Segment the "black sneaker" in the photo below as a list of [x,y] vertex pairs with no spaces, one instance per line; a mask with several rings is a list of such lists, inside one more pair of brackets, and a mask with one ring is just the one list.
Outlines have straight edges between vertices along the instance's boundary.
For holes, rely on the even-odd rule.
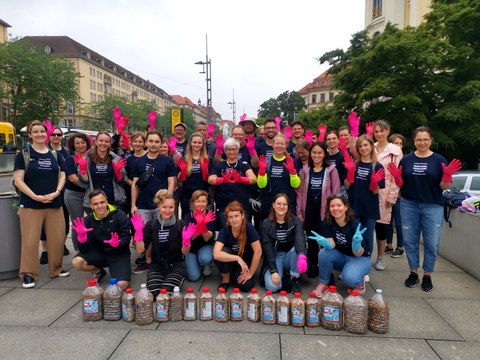
[[95,276],[97,283],[98,284],[100,284],[103,279],[106,275],[106,271],[102,268],[100,271],[100,272],[92,274]]
[[384,252],[385,254],[393,252],[393,248],[391,248],[387,246],[386,246],[384,250]]
[[300,280],[300,278],[292,278],[291,281],[292,286],[291,287],[291,292],[294,293],[301,293]]
[[[423,291],[427,292],[431,292],[433,290],[433,286],[431,278],[429,275],[424,275],[422,279],[421,287]],[[418,280],[417,281],[418,283]]]
[[41,254],[39,261],[39,263],[43,265],[44,264],[48,264],[48,253],[45,251],[44,250]]
[[63,268],[59,274],[59,277],[66,277],[70,276],[70,272],[66,270],[63,270]]
[[24,274],[24,275],[22,287],[25,288],[31,288],[35,287],[35,280],[27,273]]
[[318,265],[314,264],[316,265],[310,265],[307,270],[307,276],[310,278],[317,278],[319,276],[319,272]]
[[417,273],[413,272],[411,272],[409,276],[405,281],[405,286],[411,288],[415,287],[419,282],[419,278]]
[[403,250],[405,249],[401,249],[397,247],[393,253],[391,255],[392,258],[398,258],[403,256],[405,251]]
[[64,246],[64,251],[63,255],[66,256],[70,254],[70,252],[66,246],[65,244]]
[[144,253],[142,254],[135,260],[135,264],[138,265],[142,264],[146,262],[146,257]]

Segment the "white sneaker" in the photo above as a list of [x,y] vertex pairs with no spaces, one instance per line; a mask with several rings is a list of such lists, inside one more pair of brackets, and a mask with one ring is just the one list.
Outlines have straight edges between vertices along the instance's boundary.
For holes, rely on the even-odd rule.
[[213,273],[212,272],[210,268],[210,266],[205,266],[203,269],[203,275],[205,276],[209,276]]
[[381,271],[385,270],[386,266],[385,267],[385,262],[383,258],[384,257],[378,257],[374,265],[375,269],[379,271]]

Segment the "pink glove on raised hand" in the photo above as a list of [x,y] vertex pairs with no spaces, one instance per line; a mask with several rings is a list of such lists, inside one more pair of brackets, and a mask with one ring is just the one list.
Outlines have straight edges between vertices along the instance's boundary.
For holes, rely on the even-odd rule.
[[217,134],[215,138],[216,150],[216,155],[221,155],[223,151],[223,143],[224,145],[223,135],[219,133],[220,134]]
[[340,137],[339,139],[339,143],[338,148],[342,151],[344,155],[348,155],[349,154],[347,149],[346,140],[345,138]]
[[318,137],[318,141],[324,142],[322,141],[324,141],[327,130],[327,126],[323,124],[319,124],[318,126],[318,130],[319,134]]
[[372,172],[369,190],[373,191],[378,190],[379,186],[378,183],[385,178],[385,172],[383,168],[382,168],[376,172],[374,171]]
[[94,140],[92,136],[91,135],[87,135],[87,137],[90,143],[90,146],[93,146],[94,144]]
[[182,246],[187,248],[191,247],[191,239],[194,234],[195,234],[196,230],[196,225],[192,223],[189,223],[188,226],[185,226],[182,231]]
[[245,112],[241,117],[240,115],[240,122],[243,122],[245,119],[247,115]]
[[131,222],[134,228],[135,232],[135,233],[133,238],[135,242],[139,242],[143,241],[143,233],[144,221],[140,214],[136,213],[131,217]]
[[186,179],[186,177],[187,165],[183,159],[184,158],[180,158],[177,163],[178,168],[180,169],[179,178],[181,181],[185,181]]
[[45,144],[47,144],[48,145],[50,137],[54,130],[54,126],[52,125],[51,121],[47,119],[48,120],[43,121],[43,123],[46,127],[46,133]]
[[117,128],[118,128],[120,124],[121,114],[120,108],[116,107],[113,109],[113,114],[115,122],[116,129]]
[[299,271],[300,274],[302,274],[306,272],[307,270],[307,259],[305,254],[299,254],[297,257],[297,267]]
[[348,115],[348,120],[351,130],[351,136],[356,137],[358,137],[359,133],[359,128],[361,117],[356,115],[358,114],[354,111]]
[[354,183],[356,163],[353,161],[351,156],[347,153],[345,156],[345,160],[343,163],[347,171],[346,181],[347,181],[351,184],[353,184]]
[[285,162],[283,163],[284,167],[288,170],[289,174],[293,175],[297,174],[297,172],[294,165],[294,160],[290,156],[286,156]]
[[245,144],[249,153],[250,156],[252,157],[256,155],[257,154],[255,148],[255,139],[253,135],[250,134],[246,136]]
[[169,140],[168,145],[169,148],[172,153],[172,154],[176,152],[177,151],[176,146],[177,141],[176,137],[172,136]]
[[104,243],[109,245],[115,248],[119,246],[120,242],[118,234],[114,232],[112,232],[111,235],[111,239],[107,240],[104,240]]
[[373,138],[373,133],[375,125],[375,122],[370,122],[366,123],[366,134],[371,138]]
[[275,120],[278,133],[279,132],[281,131],[281,123],[282,119],[279,117],[275,117]]
[[311,146],[313,142],[313,134],[311,130],[307,130],[305,133],[305,138],[309,143]]
[[233,170],[229,173],[231,174],[232,182],[237,183],[241,183],[246,184],[248,185],[250,181],[248,177],[247,176],[243,176],[243,177],[235,170]]
[[71,227],[77,234],[77,239],[79,243],[85,243],[87,240],[87,233],[93,231],[93,228],[86,228],[85,226],[84,219],[79,217],[80,218],[76,218],[73,222],[73,224]]
[[86,157],[84,158],[78,153],[76,153],[74,157],[74,161],[78,164],[80,173],[84,176],[87,172],[87,162],[88,162]]
[[121,117],[117,127],[117,129],[119,133],[123,133],[125,130],[126,125],[127,125],[129,120],[127,116],[123,116],[125,117]]
[[288,127],[285,127],[284,131],[284,135],[286,136],[289,141],[292,135],[292,131],[291,126],[286,126]]
[[205,219],[206,215],[207,214],[203,212],[198,209],[197,209],[193,211],[193,216],[196,222],[196,231],[194,235],[199,236],[207,232],[208,230]]
[[453,159],[448,166],[442,163],[443,173],[442,182],[446,183],[450,183],[454,180],[453,179],[452,175],[456,172],[462,169],[462,167],[461,162],[457,159]]
[[209,174],[209,160],[206,156],[203,161],[200,164],[200,166],[202,174],[202,179],[205,181],[207,181]]
[[395,182],[398,187],[402,187],[404,183],[402,176],[402,166],[396,167],[395,163],[391,162],[388,165],[387,163],[387,168],[390,173],[394,178]]
[[155,130],[156,128],[156,116],[157,116],[156,112],[152,110],[153,111],[150,111],[148,116],[149,122],[149,129],[151,130]]
[[266,156],[264,155],[260,155],[258,161],[259,165],[259,169],[258,174],[260,176],[264,176],[266,172],[267,168],[267,163]]
[[128,150],[130,146],[130,135],[128,133],[124,132],[123,134],[122,132],[123,148]]
[[112,164],[116,178],[117,180],[121,180],[123,178],[122,169],[125,168],[127,162],[126,161],[124,158],[119,158],[119,159],[116,163],[113,161],[112,160]]
[[213,135],[216,129],[215,127],[215,123],[211,122],[210,124],[209,122],[208,129],[207,136],[206,136],[208,140],[212,135]]

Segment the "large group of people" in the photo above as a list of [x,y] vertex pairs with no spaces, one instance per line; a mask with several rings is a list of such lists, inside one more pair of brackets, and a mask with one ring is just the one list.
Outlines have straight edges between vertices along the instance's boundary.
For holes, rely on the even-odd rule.
[[[156,296],[163,287],[170,291],[187,280],[193,282],[212,274],[211,266],[215,265],[220,275],[218,288],[237,287],[246,292],[255,286],[255,273],[260,272],[260,282],[267,290],[301,292],[301,275],[319,279],[314,293],[320,298],[334,280],[333,270],[339,271],[343,283],[362,294],[372,265],[378,272],[385,269],[385,253],[397,258],[406,253],[410,270],[405,286],[414,288],[419,282],[419,237],[424,239],[423,279],[420,287],[425,291],[433,291],[432,279],[442,226],[442,191],[450,187],[453,173],[462,167],[456,159],[450,162],[430,149],[433,137],[430,128],[418,127],[413,134],[414,151],[403,156],[405,137],[399,134],[390,135],[390,126],[384,119],[366,124],[366,134],[359,134],[360,117],[353,113],[348,116],[348,124],[335,131],[320,123],[317,133],[305,129],[300,120],[282,129],[281,118],[266,119],[261,132],[253,118],[242,116],[240,124],[232,128],[230,138],[224,139],[223,134],[214,135],[216,126],[200,121],[187,140],[187,125],[177,123],[169,140],[155,129],[154,115],[148,131],[129,134],[125,131],[128,120],[115,108],[116,133],[99,132],[94,140],[79,133],[69,136],[67,149],[61,146],[62,131],[48,122],[32,121],[26,129],[33,145],[17,154],[14,171],[14,181],[20,193],[20,216],[22,247],[19,275],[25,288],[33,288],[39,276],[38,241],[44,239],[41,263],[48,263],[49,278],[69,276],[69,272],[62,269],[62,257],[66,252],[65,241],[71,222],[73,247],[77,252],[73,259],[74,270],[90,272],[100,284],[108,268],[111,276],[121,279],[119,286],[125,289],[131,278],[131,247],[138,253],[133,274],[146,273],[147,288]],[[393,247],[394,223],[397,245]],[[376,237],[376,258],[372,258]]]

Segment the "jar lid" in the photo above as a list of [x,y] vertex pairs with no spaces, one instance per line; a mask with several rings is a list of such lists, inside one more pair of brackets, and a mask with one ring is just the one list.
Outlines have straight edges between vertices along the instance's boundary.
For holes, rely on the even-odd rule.
[[225,288],[221,287],[218,289],[219,293],[225,293]]
[[272,291],[271,290],[267,290],[266,293],[266,295],[272,295]]
[[256,288],[252,288],[251,291],[251,293],[255,294],[259,292],[258,291]]
[[203,289],[203,293],[204,291],[205,293],[210,291],[211,290],[207,287],[204,287]]
[[132,289],[131,288],[127,288],[125,291],[126,293],[131,294],[132,293]]
[[233,291],[235,293],[239,293],[240,291],[240,289],[238,288],[234,288]]
[[193,293],[194,291],[194,289],[192,288],[187,288],[187,293]]
[[280,291],[280,295],[285,296],[287,295],[287,292],[285,290],[281,290],[283,291]]
[[294,295],[295,298],[300,298],[301,297],[301,293],[299,292],[295,292]]
[[160,290],[160,293],[165,294],[167,293],[167,289],[163,288]]

